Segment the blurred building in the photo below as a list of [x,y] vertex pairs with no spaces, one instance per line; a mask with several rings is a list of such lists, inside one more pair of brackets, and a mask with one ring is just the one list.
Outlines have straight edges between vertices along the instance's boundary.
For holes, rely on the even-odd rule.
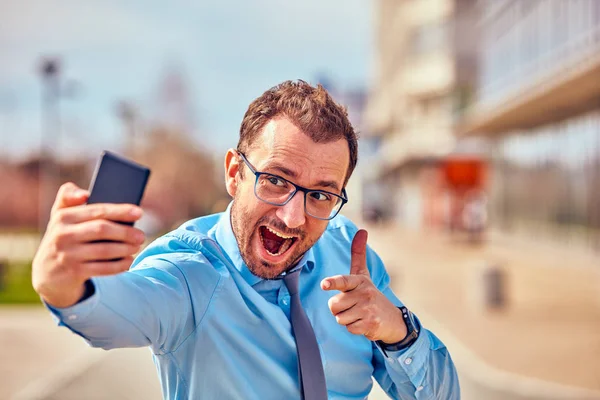
[[369,98],[366,116],[367,131],[380,148],[377,162],[372,164],[364,186],[365,192],[378,194],[363,205],[365,216],[391,217],[410,227],[445,226],[450,220],[454,194],[446,176],[446,163],[453,162],[452,170],[467,174],[476,179],[469,184],[480,184],[481,173],[480,160],[454,156],[455,142],[453,131],[456,117],[472,97],[477,71],[477,39],[475,0],[379,0],[377,12],[377,45],[375,82]]
[[[30,230],[35,231],[40,225],[40,191],[42,186],[41,181],[43,177],[42,171],[53,170],[57,175],[56,179],[51,184],[49,188],[53,195],[57,192],[60,182],[71,181],[83,186],[91,173],[92,165],[85,159],[74,159],[67,161],[60,161],[52,158],[40,157],[35,157],[19,163],[14,163],[0,160],[0,219],[0,229],[23,230]],[[53,197],[47,200],[53,201]],[[48,222],[43,220],[44,225]]]
[[331,95],[336,102],[346,107],[348,113],[348,117],[354,128],[359,135],[358,163],[346,188],[349,201],[344,207],[342,213],[348,216],[353,217],[360,214],[364,198],[364,194],[361,188],[363,180],[363,175],[372,158],[374,153],[369,135],[365,135],[365,127],[364,118],[367,99],[367,93],[365,89],[361,87],[354,87],[350,89],[344,88],[339,84],[336,83],[325,74],[321,74],[316,79]]
[[493,174],[490,189],[490,210],[493,223],[506,230],[526,232],[536,237],[549,235],[561,241],[600,249],[600,0],[573,0],[565,1],[545,0],[529,1],[507,0],[478,1],[480,10],[481,48],[479,88],[476,105],[468,110],[458,131],[460,138],[477,137],[488,139],[493,149]]

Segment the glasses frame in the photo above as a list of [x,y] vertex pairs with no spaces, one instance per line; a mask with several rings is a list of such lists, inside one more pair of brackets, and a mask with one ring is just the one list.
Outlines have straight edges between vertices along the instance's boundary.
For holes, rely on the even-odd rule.
[[[285,206],[299,191],[304,193],[304,208],[305,214],[320,220],[331,220],[337,216],[343,207],[348,201],[347,194],[345,188],[342,189],[341,195],[324,190],[308,189],[276,174],[265,172],[257,171],[248,160],[244,154],[238,150],[236,150],[237,154],[239,155],[246,165],[255,176],[254,193],[256,198],[268,204],[276,206]],[[273,176],[288,183],[294,187],[294,191],[289,196],[285,202],[281,203],[276,203],[264,200],[257,195],[256,189],[259,178],[262,175],[266,175]],[[324,193],[336,197],[341,200],[342,204],[334,214],[328,218],[323,218],[315,216],[308,211],[306,201],[307,195],[312,192]]]

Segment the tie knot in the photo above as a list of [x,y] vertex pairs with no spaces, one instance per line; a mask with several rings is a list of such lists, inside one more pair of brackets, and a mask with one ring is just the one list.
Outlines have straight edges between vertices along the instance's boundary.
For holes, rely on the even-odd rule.
[[297,269],[297,270],[285,275],[283,279],[289,292],[291,296],[295,295],[298,293],[299,281],[299,276],[301,269]]

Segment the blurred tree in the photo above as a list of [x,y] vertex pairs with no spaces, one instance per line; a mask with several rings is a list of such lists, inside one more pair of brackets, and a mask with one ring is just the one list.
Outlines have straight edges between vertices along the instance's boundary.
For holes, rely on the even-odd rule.
[[192,88],[182,66],[171,60],[171,64],[166,67],[163,75],[159,81],[157,89],[157,109],[152,113],[156,119],[156,123],[162,126],[167,126],[183,135],[192,135],[197,128],[195,111],[194,98],[190,92]]
[[188,219],[212,213],[216,204],[222,202],[227,196],[223,181],[218,179],[217,165],[213,156],[193,144],[190,139],[176,131],[165,128],[153,128],[146,137],[146,145],[138,154],[138,160],[152,169],[150,180],[144,197],[143,206],[156,214],[163,223],[165,229],[169,229]]
[[144,111],[130,101],[117,103],[116,114],[123,124],[127,147],[125,153],[134,160],[150,167],[152,171],[142,205],[157,220],[161,230],[168,230],[189,219],[222,210],[222,205],[228,198],[221,175],[217,174],[221,167],[222,160],[216,161],[211,153],[202,148],[197,139],[202,132],[196,128],[193,102],[189,84],[183,72],[183,67],[172,63],[158,81],[156,103],[157,109]]

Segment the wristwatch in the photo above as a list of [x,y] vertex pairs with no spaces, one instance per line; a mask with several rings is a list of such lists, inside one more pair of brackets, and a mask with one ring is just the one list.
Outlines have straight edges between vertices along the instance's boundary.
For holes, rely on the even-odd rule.
[[405,307],[399,307],[402,313],[403,319],[406,325],[407,329],[407,334],[404,339],[398,342],[392,344],[388,344],[381,341],[377,341],[378,346],[384,351],[397,351],[402,350],[409,347],[418,339],[419,333],[419,327],[416,322],[413,313]]

